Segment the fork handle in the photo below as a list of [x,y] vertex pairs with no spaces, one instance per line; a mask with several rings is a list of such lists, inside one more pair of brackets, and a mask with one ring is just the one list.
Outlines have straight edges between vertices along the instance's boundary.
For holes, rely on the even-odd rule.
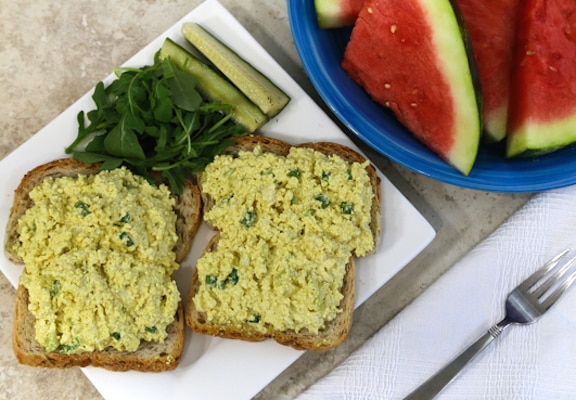
[[432,399],[460,374],[464,367],[501,334],[503,330],[508,324],[504,320],[502,322],[494,326],[459,355],[405,398],[404,400],[427,400]]

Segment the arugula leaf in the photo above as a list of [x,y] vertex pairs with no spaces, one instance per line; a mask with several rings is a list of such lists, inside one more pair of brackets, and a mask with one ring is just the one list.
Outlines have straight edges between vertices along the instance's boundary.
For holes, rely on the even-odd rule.
[[104,147],[109,154],[119,157],[134,158],[140,160],[145,159],[146,157],[135,132],[137,128],[137,121],[139,120],[130,113],[126,113],[118,124],[108,133],[104,139]]
[[107,156],[103,154],[84,152],[74,152],[73,157],[85,163],[91,164],[92,163],[101,163],[101,170],[111,170],[120,167],[124,161],[122,158],[113,157]]
[[153,112],[154,117],[157,121],[162,122],[170,122],[173,117],[173,112],[174,104],[169,97],[161,97],[156,100],[154,105]]
[[162,61],[156,52],[153,65],[138,68],[122,67],[113,69],[117,77],[106,88],[102,81],[96,85],[92,98],[96,107],[88,112],[80,111],[77,116],[78,132],[76,139],[66,148],[66,152],[85,163],[101,163],[101,169],[112,169],[124,165],[149,179],[151,171],[160,171],[162,178],[175,193],[181,193],[186,178],[193,172],[200,171],[218,154],[232,142],[227,138],[245,135],[247,130],[231,120],[231,106],[203,99],[196,89],[197,78],[178,68],[167,58]]
[[172,93],[172,99],[175,105],[183,110],[190,111],[194,111],[198,109],[203,101],[201,96],[195,89],[197,83],[197,79],[196,77],[177,68],[173,65],[169,59],[164,59],[164,65],[167,65],[166,69],[171,69],[172,75],[168,82],[169,87]]

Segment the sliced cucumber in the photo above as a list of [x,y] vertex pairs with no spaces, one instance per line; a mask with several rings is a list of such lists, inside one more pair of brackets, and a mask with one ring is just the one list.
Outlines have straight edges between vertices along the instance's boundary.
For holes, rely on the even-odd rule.
[[199,24],[189,22],[183,24],[181,30],[185,38],[195,47],[225,76],[237,87],[270,118],[278,114],[290,101],[290,97],[267,77],[240,56]]
[[245,127],[250,134],[258,129],[268,121],[268,117],[251,101],[239,90],[233,85],[211,68],[199,60],[193,55],[185,49],[167,37],[159,53],[161,59],[169,58],[176,66],[198,78],[197,88],[201,95],[211,101],[219,101],[232,107],[233,118],[236,122]]

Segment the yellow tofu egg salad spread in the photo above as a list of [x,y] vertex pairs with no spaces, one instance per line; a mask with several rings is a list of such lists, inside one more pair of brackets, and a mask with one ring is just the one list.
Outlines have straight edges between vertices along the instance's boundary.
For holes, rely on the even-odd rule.
[[347,265],[353,252],[360,257],[374,250],[374,238],[370,227],[372,202],[374,194],[366,168],[368,163],[349,163],[337,155],[329,156],[313,149],[293,147],[286,157],[263,151],[258,146],[253,152],[243,151],[236,157],[226,155],[218,156],[207,167],[201,178],[202,190],[213,198],[214,204],[204,218],[221,232],[216,250],[204,253],[197,264],[200,287],[193,300],[197,309],[206,314],[207,320],[222,324],[242,326],[249,322],[256,330],[265,331],[269,327],[282,331],[304,329],[316,333],[340,312],[341,290]]
[[36,339],[46,350],[67,353],[100,350],[111,347],[121,351],[135,351],[142,340],[162,342],[167,337],[166,328],[173,321],[180,299],[180,294],[170,274],[178,268],[173,250],[177,240],[174,201],[165,185],[155,186],[124,168],[76,177],[47,178],[30,192],[34,204],[18,222],[19,241],[15,249],[26,265],[20,282],[27,288],[29,295],[29,309],[36,318]]

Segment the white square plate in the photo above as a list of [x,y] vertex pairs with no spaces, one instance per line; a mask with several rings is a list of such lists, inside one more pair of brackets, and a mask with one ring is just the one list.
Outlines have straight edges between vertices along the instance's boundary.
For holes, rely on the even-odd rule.
[[[270,341],[253,343],[209,337],[187,330],[185,353],[180,365],[175,371],[157,374],[134,372],[119,373],[91,367],[82,370],[106,399],[133,399],[147,400],[190,398],[203,399],[249,399],[256,394],[303,353]],[[180,33],[182,22],[193,21],[201,23],[221,38],[232,48],[267,75],[290,95],[292,100],[284,110],[261,130],[261,134],[294,143],[310,141],[329,141],[341,143],[357,149],[351,141],[217,0],[208,0],[188,14],[125,63],[131,66],[151,65],[154,55],[167,36],[184,46],[188,45]],[[371,256],[357,261],[357,291],[356,306],[361,304],[427,246],[436,234],[431,226],[395,187],[379,172],[382,182],[383,238],[376,253]],[[64,149],[76,136],[77,130],[76,114],[80,111],[94,108],[90,91],[12,153],[0,162],[0,170],[3,174],[0,190],[0,226],[5,227],[13,199],[13,192],[26,172],[38,165],[65,156]],[[188,290],[194,264],[212,233],[204,224],[200,229],[190,254],[175,276],[184,298]],[[0,257],[0,269],[15,287],[23,266],[12,264],[4,257]],[[4,241],[5,232],[3,227],[0,232],[0,243]],[[104,83],[114,79],[111,74]]]

